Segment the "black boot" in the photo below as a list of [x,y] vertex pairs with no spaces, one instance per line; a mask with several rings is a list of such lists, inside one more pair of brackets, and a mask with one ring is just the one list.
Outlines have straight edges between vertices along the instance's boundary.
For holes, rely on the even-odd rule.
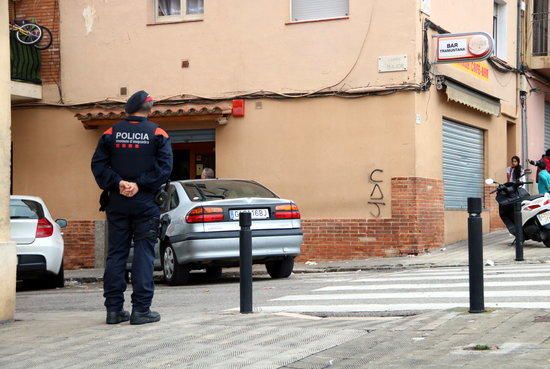
[[130,319],[130,324],[134,325],[138,325],[152,323],[160,321],[160,313],[149,310],[145,312],[140,312],[133,310]]
[[120,311],[108,311],[107,313],[106,320],[106,324],[118,324],[130,320],[130,314],[128,311],[122,310]]

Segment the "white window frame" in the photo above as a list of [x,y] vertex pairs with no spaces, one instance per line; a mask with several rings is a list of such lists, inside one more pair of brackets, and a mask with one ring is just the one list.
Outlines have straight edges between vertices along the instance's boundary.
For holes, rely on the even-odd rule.
[[350,0],[346,0],[348,1],[348,14],[346,15],[330,17],[322,18],[318,18],[303,20],[295,20],[293,13],[293,1],[296,1],[294,0],[289,0],[289,9],[290,23],[303,23],[321,21],[327,20],[344,19],[349,18],[349,4]]
[[175,22],[181,21],[202,20],[204,17],[204,12],[201,14],[186,14],[187,10],[188,0],[180,0],[181,6],[180,4],[181,14],[179,15],[159,16],[158,11],[158,0],[154,0],[154,18],[156,23]]
[[507,27],[507,11],[508,5],[506,0],[494,0],[494,3],[497,7],[497,30],[495,48],[495,56],[503,60],[507,60],[507,40],[508,36]]

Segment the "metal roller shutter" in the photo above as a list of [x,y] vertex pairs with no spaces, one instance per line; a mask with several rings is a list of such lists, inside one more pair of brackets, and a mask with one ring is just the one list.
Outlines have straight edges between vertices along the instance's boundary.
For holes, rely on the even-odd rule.
[[206,129],[202,130],[184,130],[168,131],[170,138],[172,143],[186,143],[207,142],[211,142],[215,141],[215,129]]
[[544,122],[544,147],[545,151],[546,149],[550,148],[550,103],[546,102],[545,101]]
[[292,0],[292,20],[297,21],[321,19],[333,18],[347,16],[349,13],[349,0]]
[[468,126],[445,120],[443,122],[443,168],[444,196],[445,208],[450,209],[463,209],[467,208],[467,197],[478,197],[483,198],[484,190],[484,135],[482,130]]

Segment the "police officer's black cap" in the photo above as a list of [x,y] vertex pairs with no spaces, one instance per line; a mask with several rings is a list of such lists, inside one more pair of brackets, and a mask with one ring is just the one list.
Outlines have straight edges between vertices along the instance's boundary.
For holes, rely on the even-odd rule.
[[132,114],[138,111],[149,96],[149,94],[142,90],[133,94],[127,101],[125,108],[126,113],[128,114]]

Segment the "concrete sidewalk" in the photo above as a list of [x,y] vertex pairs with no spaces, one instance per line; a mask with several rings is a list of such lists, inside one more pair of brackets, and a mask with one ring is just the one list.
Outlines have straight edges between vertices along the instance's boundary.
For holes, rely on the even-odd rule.
[[103,324],[103,312],[62,313],[50,312],[44,314],[26,313],[18,314],[18,321],[0,327],[0,367],[5,369],[32,368],[221,368],[271,369],[358,368],[515,368],[548,368],[550,364],[550,311],[524,310],[497,310],[482,314],[469,314],[462,310],[437,311],[410,317],[369,317],[323,318],[293,314],[272,314],[258,313],[247,315],[231,313],[185,315],[175,309],[159,309],[164,319],[156,324],[141,326],[120,325],[110,326]]
[[[429,253],[416,256],[409,256],[386,258],[380,258],[323,262],[314,262],[296,263],[294,273],[310,273],[367,270],[383,270],[417,268],[428,268],[462,266],[468,266],[467,241],[462,241],[439,249],[433,250]],[[498,231],[484,235],[484,259],[497,265],[520,263],[541,263],[550,262],[550,248],[546,248],[542,243],[527,241],[524,246],[524,262],[514,262],[515,248],[508,245],[514,240],[507,231]],[[77,270],[65,271],[66,280],[82,283],[101,282],[103,277],[103,269],[83,269]],[[254,274],[265,274],[265,267],[258,265],[254,267]],[[237,274],[239,269],[229,269],[224,272]]]

